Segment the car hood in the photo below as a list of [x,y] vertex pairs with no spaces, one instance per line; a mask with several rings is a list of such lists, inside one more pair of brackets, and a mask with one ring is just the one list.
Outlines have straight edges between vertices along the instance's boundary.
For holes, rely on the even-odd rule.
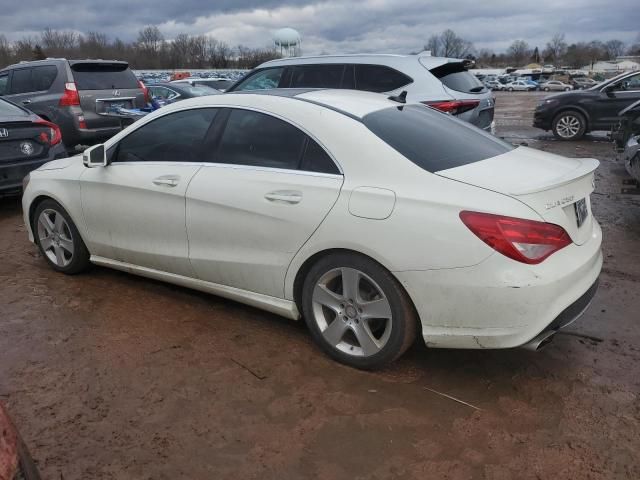
[[75,155],[77,156],[68,157],[54,160],[46,163],[39,167],[37,170],[43,171],[48,170],[57,170],[66,168],[72,165],[77,162],[82,162],[82,155]]

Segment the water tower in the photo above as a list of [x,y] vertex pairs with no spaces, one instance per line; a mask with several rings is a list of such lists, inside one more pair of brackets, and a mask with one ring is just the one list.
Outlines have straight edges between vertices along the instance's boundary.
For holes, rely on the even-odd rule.
[[276,48],[279,48],[280,54],[284,57],[291,57],[299,55],[301,46],[301,37],[298,31],[289,27],[278,30],[274,34],[274,41]]

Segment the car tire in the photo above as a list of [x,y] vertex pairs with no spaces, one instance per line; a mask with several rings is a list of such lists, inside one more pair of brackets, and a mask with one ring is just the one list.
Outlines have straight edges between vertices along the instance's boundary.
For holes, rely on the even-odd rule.
[[586,131],[586,121],[584,116],[576,111],[570,110],[559,113],[554,119],[552,123],[552,130],[555,137],[561,140],[577,140],[583,137]]
[[544,90],[544,91],[549,92],[550,91],[549,87],[545,87]]
[[412,303],[404,289],[388,270],[369,258],[355,253],[340,253],[322,257],[309,271],[304,282],[301,301],[304,318],[314,340],[327,355],[341,363],[360,369],[369,370],[380,368],[401,356],[415,342],[418,326],[418,318]]
[[88,269],[91,264],[89,259],[90,255],[87,248],[70,216],[58,202],[48,199],[38,204],[33,215],[32,224],[34,237],[40,252],[47,262],[54,270],[67,274],[76,274]]
[[509,92],[513,92],[515,90],[511,87],[509,87],[508,90]]
[[569,87],[565,87],[564,90],[565,91],[570,91],[571,89]]

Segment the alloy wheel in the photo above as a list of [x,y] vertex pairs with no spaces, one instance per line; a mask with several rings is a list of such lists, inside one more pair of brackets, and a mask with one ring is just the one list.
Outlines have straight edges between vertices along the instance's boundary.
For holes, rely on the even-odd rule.
[[313,316],[324,339],[335,348],[347,354],[359,357],[370,357],[381,351],[388,341],[392,330],[393,317],[390,302],[380,286],[370,277],[361,271],[353,268],[342,267],[329,270],[317,281],[312,294],[312,302]]
[[563,115],[558,121],[556,125],[556,129],[559,136],[563,138],[572,138],[577,135],[581,127],[580,120],[576,116],[572,115]]
[[75,249],[72,235],[68,224],[61,213],[52,209],[45,209],[40,213],[37,224],[37,231],[39,243],[43,252],[53,264],[62,268],[67,267],[73,259]]

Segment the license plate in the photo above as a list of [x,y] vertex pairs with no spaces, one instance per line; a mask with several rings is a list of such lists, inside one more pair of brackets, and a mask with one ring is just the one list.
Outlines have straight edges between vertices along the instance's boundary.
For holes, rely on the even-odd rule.
[[588,216],[588,210],[587,206],[586,199],[582,199],[577,201],[574,205],[576,215],[576,219],[578,228],[581,227]]

